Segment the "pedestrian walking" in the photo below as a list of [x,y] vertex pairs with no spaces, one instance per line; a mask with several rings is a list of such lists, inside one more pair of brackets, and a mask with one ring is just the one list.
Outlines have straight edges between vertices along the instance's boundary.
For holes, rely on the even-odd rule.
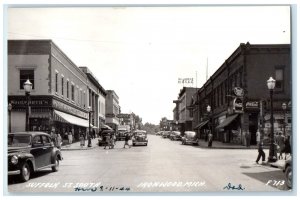
[[284,151],[285,155],[285,159],[286,161],[287,154],[291,155],[291,149],[290,140],[290,136],[288,135],[285,139],[285,147]]
[[113,137],[114,146],[116,143],[116,134],[114,132]]
[[246,136],[245,134],[246,142],[246,147],[250,148],[250,135],[249,131],[246,131]]
[[263,143],[261,140],[258,145],[258,156],[256,160],[256,162],[258,165],[261,158],[262,156],[262,164],[265,160],[265,152],[263,150]]
[[80,139],[79,137],[80,143],[81,148],[83,148],[84,145],[85,147],[85,139],[83,134],[80,134]]
[[58,145],[56,145],[58,149],[61,149],[62,142],[62,138],[60,134],[57,134],[57,140],[56,138],[57,142],[56,140],[57,144]]
[[261,134],[259,130],[260,129],[257,129],[256,136],[256,140],[258,147],[260,144],[261,138]]
[[126,145],[128,145],[130,149],[131,147],[129,144],[130,137],[128,133],[126,133],[125,136],[125,140],[124,147],[123,147],[124,149]]
[[278,159],[283,159],[283,158],[282,154],[284,153],[285,145],[285,138],[282,133],[283,132],[279,132],[279,136],[277,138],[277,143],[279,147],[278,152],[279,154]]
[[213,137],[212,133],[209,131],[208,136],[208,147],[212,147],[212,143]]
[[68,134],[68,140],[69,144],[72,144],[72,138],[73,140],[72,136],[72,132],[70,131]]
[[113,149],[114,147],[114,143],[113,134],[110,135],[109,148]]
[[107,134],[104,139],[105,139],[105,145],[104,149],[106,149],[107,146],[110,147],[110,134]]

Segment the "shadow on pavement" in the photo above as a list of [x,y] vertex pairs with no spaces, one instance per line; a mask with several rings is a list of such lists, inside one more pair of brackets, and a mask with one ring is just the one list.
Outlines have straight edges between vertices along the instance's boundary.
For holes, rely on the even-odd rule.
[[[42,176],[48,175],[50,173],[56,173],[51,171],[53,170],[49,169],[51,170],[45,170],[36,172],[31,174],[30,179],[31,180],[35,180],[33,179],[38,178]],[[8,185],[21,183],[25,183],[23,182],[22,182],[20,178],[16,175],[17,176],[9,176],[8,179]]]
[[244,174],[263,183],[272,187],[281,190],[289,190],[287,186],[286,186],[284,173],[280,170],[275,170],[277,171],[260,172],[256,173],[242,173]]

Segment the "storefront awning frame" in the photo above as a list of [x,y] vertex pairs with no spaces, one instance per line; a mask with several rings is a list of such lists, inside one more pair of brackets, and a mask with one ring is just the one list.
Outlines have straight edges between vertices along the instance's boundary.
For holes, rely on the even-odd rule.
[[235,114],[233,115],[232,115],[228,117],[220,124],[215,128],[217,129],[224,128],[225,127],[232,123],[239,115],[240,114]]
[[194,129],[200,129],[204,126],[209,122],[209,120],[205,120],[207,121],[204,121],[198,124]]
[[85,127],[89,127],[89,120],[80,118],[63,112],[56,110],[54,110],[54,115],[56,115],[59,117],[55,117],[60,119],[57,121],[65,122],[63,123],[68,123],[79,126]]

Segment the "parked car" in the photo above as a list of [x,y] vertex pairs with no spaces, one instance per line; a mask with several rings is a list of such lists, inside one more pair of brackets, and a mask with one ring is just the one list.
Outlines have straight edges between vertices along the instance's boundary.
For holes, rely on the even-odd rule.
[[184,135],[182,138],[182,143],[183,145],[188,144],[198,145],[198,138],[196,136],[196,132],[192,131],[186,131],[185,130]]
[[138,145],[143,145],[147,146],[148,144],[147,132],[143,130],[137,130],[133,132],[132,137],[132,144],[133,146]]
[[170,137],[168,137],[172,140],[182,140],[181,133],[178,131],[173,131],[170,133]]
[[164,138],[169,138],[170,134],[170,131],[163,131],[162,136]]
[[8,133],[8,176],[17,175],[21,178],[21,180],[25,182],[29,180],[32,173],[39,171],[46,168],[51,168],[53,172],[58,171],[59,167],[59,163],[63,158],[61,153],[59,149],[55,147],[53,143],[49,134],[42,132],[19,132],[15,133]]
[[115,134],[115,131],[113,130],[103,130],[100,134],[100,138],[98,140],[98,146],[104,146],[105,144],[108,145],[106,141],[106,137],[109,136],[109,138],[111,134]]
[[154,134],[159,136],[162,135],[162,131],[158,131],[160,132],[157,132]]
[[287,187],[291,189],[292,187],[292,161],[291,157],[285,161],[285,163],[283,171],[285,174],[285,178]]

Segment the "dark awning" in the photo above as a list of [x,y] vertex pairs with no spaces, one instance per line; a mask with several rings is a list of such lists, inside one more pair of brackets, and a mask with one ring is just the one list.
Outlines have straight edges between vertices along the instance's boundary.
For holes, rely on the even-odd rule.
[[109,126],[104,124],[101,126],[101,129],[106,129],[111,130],[113,129]]
[[234,120],[238,117],[238,114],[236,114],[231,116],[230,116],[226,118],[223,122],[216,127],[216,129],[222,128],[227,126]]
[[208,120],[206,121],[204,121],[198,124],[194,129],[200,129],[210,121]]

